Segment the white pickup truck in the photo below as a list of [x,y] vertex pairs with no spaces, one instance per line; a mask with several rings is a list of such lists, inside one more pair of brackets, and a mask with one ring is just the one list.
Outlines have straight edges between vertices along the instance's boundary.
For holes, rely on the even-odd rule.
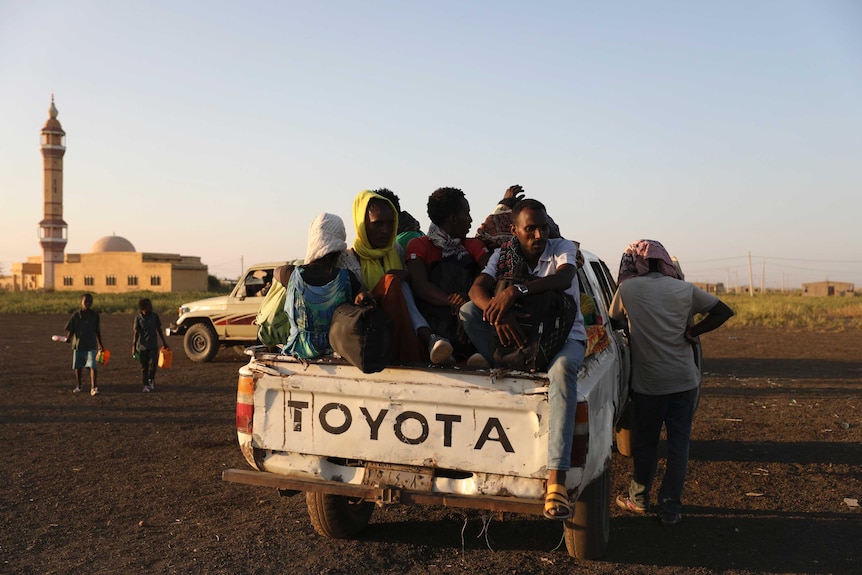
[[[369,375],[333,356],[304,362],[257,347],[246,350],[252,359],[239,372],[236,413],[239,446],[252,469],[228,469],[222,474],[225,481],[277,488],[284,496],[305,492],[311,523],[322,536],[349,539],[366,526],[375,507],[396,504],[424,504],[541,515],[547,474],[548,407],[546,374],[431,366],[393,366]],[[565,481],[575,508],[573,518],[565,523],[565,540],[570,555],[584,559],[599,558],[606,550],[609,536],[611,455],[615,424],[620,419],[629,394],[630,353],[624,331],[612,329],[607,312],[616,284],[603,261],[584,251],[586,263],[578,272],[582,291],[595,299],[596,322],[589,326],[588,355],[579,374],[577,415],[570,470]]]

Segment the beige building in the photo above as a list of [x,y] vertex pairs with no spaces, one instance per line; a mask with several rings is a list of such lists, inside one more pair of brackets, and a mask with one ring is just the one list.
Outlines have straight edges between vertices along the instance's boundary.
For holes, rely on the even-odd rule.
[[[208,291],[208,267],[200,262],[200,257],[161,253],[137,252],[131,242],[121,236],[108,236],[98,240],[92,247],[90,253],[74,254],[65,254],[63,263],[55,263],[54,290],[99,293],[124,293],[144,290],[159,292],[194,291]],[[31,256],[26,263],[13,263],[11,276],[0,277],[0,288],[16,292],[43,289],[42,260],[41,256]]]
[[836,296],[843,297],[847,296],[851,297],[855,295],[855,287],[854,283],[842,282],[821,281],[823,282],[802,283],[802,293],[806,296]]
[[130,241],[115,235],[102,238],[93,245],[90,254],[65,254],[67,239],[67,225],[63,218],[63,159],[66,149],[66,134],[57,118],[58,112],[52,95],[49,117],[41,132],[41,152],[43,156],[43,219],[39,224],[39,238],[44,255],[28,257],[27,262],[11,264],[11,275],[0,277],[0,289],[19,291],[45,289],[63,291],[88,291],[96,293],[122,293],[143,290],[160,292],[193,291],[206,291],[208,287],[208,267],[197,257],[166,253],[137,252]]
[[0,290],[13,291],[20,291],[41,289],[42,285],[42,256],[29,256],[26,262],[13,263],[11,266],[11,275],[6,275],[0,276]]
[[725,293],[725,286],[722,282],[716,283],[692,282],[694,285],[710,294],[721,294]]
[[108,236],[98,240],[92,247],[90,253],[80,254],[66,254],[64,262],[55,266],[55,280],[54,289],[58,291],[90,291],[96,293],[123,293],[144,290],[160,292],[191,291],[207,291],[208,267],[201,262],[199,257],[160,253],[137,252],[131,242],[119,236]]

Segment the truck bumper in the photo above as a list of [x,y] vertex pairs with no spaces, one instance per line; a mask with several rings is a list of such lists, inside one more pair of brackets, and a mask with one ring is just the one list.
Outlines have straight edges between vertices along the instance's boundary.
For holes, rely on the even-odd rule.
[[172,322],[168,327],[164,328],[165,334],[167,336],[185,335],[184,334],[186,330],[184,326],[179,326]]
[[224,481],[266,487],[295,492],[313,492],[359,498],[374,502],[379,506],[394,504],[416,504],[507,512],[534,515],[543,515],[543,501],[534,499],[481,495],[468,495],[433,492],[419,492],[386,485],[359,485],[326,480],[282,475],[268,472],[234,469],[226,469],[221,476]]

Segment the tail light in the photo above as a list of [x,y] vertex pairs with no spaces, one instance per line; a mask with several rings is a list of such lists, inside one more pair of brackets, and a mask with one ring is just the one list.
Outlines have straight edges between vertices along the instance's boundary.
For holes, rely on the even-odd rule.
[[238,381],[236,412],[236,427],[238,432],[243,433],[251,434],[253,429],[252,425],[254,409],[254,392],[255,386],[254,379],[250,376],[244,375],[240,375]]
[[589,440],[589,414],[587,402],[583,401],[577,404],[574,430],[573,435],[572,447],[570,455],[570,467],[583,467],[586,462]]

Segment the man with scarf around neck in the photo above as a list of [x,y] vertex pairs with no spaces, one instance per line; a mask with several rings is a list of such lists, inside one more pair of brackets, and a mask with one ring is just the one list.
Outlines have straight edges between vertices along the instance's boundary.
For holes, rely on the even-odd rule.
[[409,273],[405,270],[403,249],[396,243],[398,223],[398,212],[387,198],[366,189],[354,198],[353,213],[356,236],[352,249],[348,250],[347,267],[362,281],[362,291],[369,291],[374,295],[376,302],[394,323],[392,359],[401,362],[425,362],[428,358],[416,331],[420,331],[430,339],[430,329],[417,309],[407,281]]
[[[662,425],[666,428],[667,448],[666,468],[658,494],[658,513],[663,526],[674,526],[681,520],[681,501],[688,462],[691,428],[701,382],[701,374],[695,362],[691,344],[701,335],[719,327],[734,315],[733,311],[716,297],[683,280],[681,271],[661,244],[653,240],[640,240],[629,245],[622,256],[618,279],[618,288],[609,310],[612,319],[628,321],[632,353],[632,394],[634,425],[632,442],[633,472],[627,495],[617,495],[616,504],[629,512],[643,514],[650,510],[650,491],[657,467]],[[698,323],[692,323],[696,314],[706,314]]]
[[434,191],[428,199],[427,210],[431,223],[427,235],[412,239],[407,247],[407,267],[410,274],[410,282],[420,311],[432,328],[430,346],[446,344],[455,349],[456,358],[466,360],[475,350],[466,337],[460,338],[458,313],[462,305],[469,301],[469,290],[475,277],[488,261],[491,254],[480,239],[466,239],[472,223],[469,204],[462,190],[445,186]]
[[[470,359],[468,365],[477,365],[482,358],[486,367],[492,363],[491,343],[496,333],[502,345],[522,345],[526,342],[513,306],[519,298],[552,290],[564,291],[578,301],[579,288],[576,270],[577,246],[570,240],[549,238],[550,225],[544,204],[532,199],[524,199],[517,202],[512,208],[512,229],[514,236],[511,242],[494,251],[482,273],[475,280],[469,292],[471,301],[461,307],[460,314],[464,329],[481,355]],[[561,350],[552,358],[547,371],[549,382],[548,396],[549,410],[548,476],[544,514],[548,519],[563,520],[569,518],[572,512],[565,483],[569,467],[577,403],[577,376],[584,357],[587,338],[582,315],[579,308],[573,325]],[[518,266],[524,262],[532,279],[524,284],[515,284],[492,296],[503,269]]]

